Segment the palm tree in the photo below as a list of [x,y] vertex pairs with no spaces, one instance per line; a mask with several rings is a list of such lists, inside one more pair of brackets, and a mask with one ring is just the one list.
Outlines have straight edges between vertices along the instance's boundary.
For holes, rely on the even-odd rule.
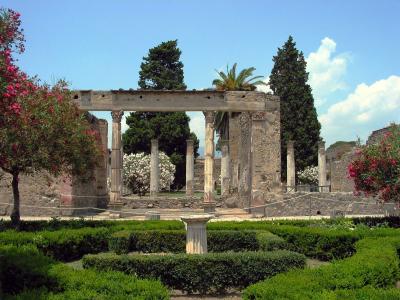
[[[253,72],[256,71],[254,67],[247,68],[243,69],[236,77],[236,70],[237,64],[236,62],[230,70],[228,65],[226,73],[222,71],[216,71],[219,76],[219,78],[213,80],[212,84],[220,91],[254,91],[257,85],[266,85],[266,83],[260,79],[264,76],[253,76]],[[229,139],[229,119],[230,115],[226,112],[217,112],[215,120],[215,127],[220,139]]]

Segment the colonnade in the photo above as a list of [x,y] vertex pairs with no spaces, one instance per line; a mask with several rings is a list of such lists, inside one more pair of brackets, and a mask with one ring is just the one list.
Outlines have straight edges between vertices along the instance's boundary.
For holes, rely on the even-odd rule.
[[[325,142],[321,140],[318,144],[318,184],[320,192],[327,192],[327,178],[326,159]],[[295,160],[294,141],[289,140],[287,143],[287,191],[294,192],[296,183],[295,179],[296,173]]]
[[[204,179],[204,195],[203,204],[205,212],[211,212],[215,210],[214,187],[214,133],[214,126],[215,112],[211,111],[204,112],[205,120],[205,150]],[[120,198],[121,197],[122,179],[121,134],[121,120],[123,115],[123,111],[112,111],[112,142],[111,165],[111,180],[110,207],[117,207],[122,205]],[[159,155],[158,140],[154,138],[151,142],[151,155],[150,196],[156,196],[159,191],[160,184]],[[194,177],[194,144],[192,140],[187,140],[186,167],[186,196],[193,196],[194,191],[193,187]],[[227,193],[229,189],[229,156],[227,146],[224,142],[222,150],[223,155],[221,168],[223,186],[223,193]]]

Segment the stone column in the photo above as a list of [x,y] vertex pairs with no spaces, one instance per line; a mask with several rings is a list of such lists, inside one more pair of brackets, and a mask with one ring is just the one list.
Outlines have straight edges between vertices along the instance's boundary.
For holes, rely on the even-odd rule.
[[159,167],[159,153],[158,140],[156,139],[152,139],[151,142],[151,159],[150,180],[150,196],[157,196],[159,189],[160,172]]
[[240,113],[235,112],[230,114],[229,121],[229,141],[230,173],[230,182],[229,182],[231,193],[236,194],[238,193],[239,169],[239,159],[240,137],[240,128],[239,119]]
[[252,117],[251,113],[247,112],[242,112],[239,117],[240,131],[239,159],[238,171],[239,177],[238,186],[238,190],[239,202],[241,207],[247,207],[251,206],[250,202],[251,202],[252,179],[251,168],[251,149],[252,137],[251,139],[252,131]]
[[221,150],[222,154],[221,161],[221,193],[222,197],[226,197],[229,195],[230,187],[230,162],[229,147],[229,143],[227,140],[223,140],[222,142],[221,140]]
[[318,179],[319,191],[322,192],[328,189],[326,187],[327,184],[326,175],[326,161],[325,142],[321,140],[318,144]]
[[204,195],[203,206],[205,212],[211,212],[215,211],[214,194],[214,182],[213,178],[214,160],[214,128],[215,112],[209,111],[204,112],[205,118],[205,148],[204,175]]
[[118,208],[122,205],[120,200],[122,183],[121,181],[122,175],[121,145],[121,120],[123,115],[123,111],[111,111],[112,121],[112,142],[111,165],[111,184],[110,201],[109,206]]
[[97,197],[98,195],[97,206],[100,208],[106,208],[109,201],[109,194],[107,185],[108,169],[108,161],[109,157],[108,150],[108,124],[106,120],[101,119],[98,121],[99,125],[99,129],[101,141],[101,149],[103,157],[102,161],[96,169],[96,175]]
[[193,190],[194,172],[194,141],[192,140],[186,140],[187,144],[186,163],[186,196],[193,196],[194,192]]
[[182,217],[181,220],[185,222],[186,232],[186,254],[200,254],[207,253],[207,242],[206,223],[214,216],[210,215],[195,215],[193,216]]
[[287,144],[287,183],[288,191],[290,192],[294,192],[295,190],[295,176],[296,172],[295,165],[294,144],[294,141],[288,141]]

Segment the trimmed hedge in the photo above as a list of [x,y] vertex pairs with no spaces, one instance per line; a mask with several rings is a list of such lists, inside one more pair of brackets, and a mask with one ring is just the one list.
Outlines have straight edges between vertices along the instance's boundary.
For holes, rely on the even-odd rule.
[[324,228],[312,227],[297,227],[284,225],[282,226],[269,226],[269,230],[273,233],[285,239],[288,244],[288,249],[305,254],[307,256],[323,260],[341,259],[352,255],[355,251],[355,242],[359,239],[359,235],[354,232],[346,230],[336,230]]
[[297,268],[304,267],[305,263],[305,257],[300,254],[288,251],[275,251],[269,252],[211,253],[199,255],[174,254],[166,255],[116,255],[110,253],[84,256],[83,261],[84,268],[94,268],[101,271],[114,270],[123,272],[127,274],[136,275],[142,278],[159,278],[161,282],[171,288],[182,290],[189,293],[198,292],[204,294],[210,292],[221,293],[230,288],[242,288],[278,273],[286,271],[292,268]]
[[24,245],[33,244],[46,255],[50,256],[58,260],[65,261],[71,261],[81,258],[84,254],[104,252],[108,250],[108,244],[107,242],[110,232],[108,228],[98,228],[67,229],[56,231],[28,232],[5,231],[0,233],[0,244]]
[[258,232],[256,236],[260,250],[267,251],[279,250],[288,249],[289,247],[288,243],[281,237],[278,236],[266,231],[260,231],[262,232]]
[[[314,269],[298,270],[294,270],[284,274],[280,274],[268,280],[249,286],[243,293],[244,299],[370,299],[362,296],[371,294],[374,300],[381,291],[370,290],[359,290],[365,287],[377,289],[394,287],[395,282],[400,278],[399,259],[397,254],[397,250],[400,246],[400,238],[385,237],[387,238],[366,238],[356,243],[357,253],[353,256],[343,260],[336,261],[329,265]],[[400,292],[388,291],[382,291],[388,295],[389,299],[394,295],[400,297]]]
[[156,300],[161,299],[169,299],[168,290],[157,281],[151,280],[141,280],[136,277],[129,276],[119,272],[101,272],[90,270],[75,270],[63,264],[54,262],[51,258],[45,256],[41,253],[32,245],[18,247],[14,246],[0,246],[0,287],[2,287],[4,294],[0,293],[1,299],[86,299],[152,299]]
[[[116,252],[118,254],[125,254],[132,251],[148,253],[158,253],[163,252],[180,253],[185,252],[186,242],[186,232],[181,230],[164,230],[142,231],[135,231],[131,232],[127,230],[112,233],[109,239],[109,250]],[[208,252],[221,252],[232,251],[236,252],[243,251],[254,251],[259,249],[259,243],[257,239],[256,232],[252,231],[228,231],[224,230],[218,231],[211,231],[207,231]]]

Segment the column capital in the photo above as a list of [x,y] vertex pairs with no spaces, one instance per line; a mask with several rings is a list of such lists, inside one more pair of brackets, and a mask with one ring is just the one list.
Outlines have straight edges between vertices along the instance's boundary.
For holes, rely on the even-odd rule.
[[113,122],[121,122],[122,117],[124,113],[124,111],[120,110],[116,111],[111,111],[111,114]]
[[206,123],[211,123],[213,124],[215,120],[215,115],[217,114],[213,111],[203,111],[203,113],[205,117]]
[[186,142],[187,146],[193,146],[194,145],[194,141],[191,139],[187,139]]
[[318,144],[318,148],[322,148],[325,149],[325,141],[319,141]]
[[158,145],[158,139],[151,139],[151,144],[154,145]]
[[290,148],[294,148],[294,140],[288,140],[287,143],[287,148],[289,149]]

